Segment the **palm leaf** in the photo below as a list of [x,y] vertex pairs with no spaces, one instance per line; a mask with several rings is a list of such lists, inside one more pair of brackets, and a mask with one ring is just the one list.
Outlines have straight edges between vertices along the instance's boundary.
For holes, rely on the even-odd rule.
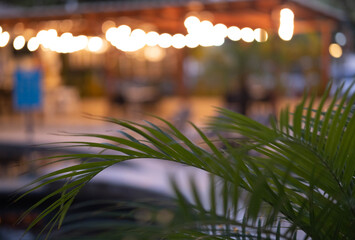
[[[40,187],[45,186],[53,182],[69,178],[68,183],[53,192],[50,196],[58,196],[50,205],[33,223],[30,228],[40,220],[53,213],[52,223],[61,225],[72,201],[83,186],[103,170],[119,162],[136,159],[152,158],[176,162],[201,169],[211,174],[208,206],[204,206],[196,184],[191,179],[191,194],[193,201],[189,203],[176,182],[172,185],[175,191],[178,210],[170,226],[158,226],[154,224],[143,225],[132,223],[122,225],[126,232],[134,232],[138,228],[140,233],[147,232],[152,236],[157,236],[169,239],[268,239],[271,235],[275,238],[295,239],[300,230],[313,239],[354,239],[355,207],[354,198],[355,147],[351,137],[355,135],[355,123],[353,111],[355,96],[349,96],[349,89],[341,96],[342,89],[338,90],[332,98],[329,97],[329,87],[316,107],[316,95],[305,96],[292,113],[288,108],[281,111],[278,122],[272,122],[271,127],[263,125],[247,117],[222,108],[217,109],[218,116],[210,119],[209,128],[218,133],[218,138],[212,140],[199,128],[192,124],[193,129],[199,134],[200,140],[195,143],[189,139],[168,121],[158,118],[160,125],[149,122],[143,124],[109,118],[101,119],[113,124],[123,136],[96,134],[75,134],[91,138],[95,141],[66,142],[65,146],[97,149],[97,153],[63,155],[62,160],[87,158],[76,165],[59,170],[41,177],[31,185],[32,189],[25,193],[23,197]],[[111,228],[113,237],[121,236],[118,228]],[[51,198],[45,198],[28,210],[30,211]],[[225,132],[234,136],[223,137]],[[241,230],[235,231],[238,226]]]

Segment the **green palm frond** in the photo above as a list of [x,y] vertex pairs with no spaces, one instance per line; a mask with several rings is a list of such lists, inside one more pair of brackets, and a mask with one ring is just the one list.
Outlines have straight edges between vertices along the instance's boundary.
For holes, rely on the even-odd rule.
[[259,219],[256,226],[246,220],[241,213],[241,219],[236,218],[225,208],[229,205],[223,206],[223,213],[218,210],[220,206],[219,202],[229,202],[230,198],[224,184],[221,191],[216,190],[221,183],[212,176],[210,179],[209,191],[210,197],[216,199],[206,206],[202,203],[203,197],[196,188],[196,182],[191,180],[191,191],[194,195],[193,201],[198,203],[193,205],[185,199],[176,182],[172,182],[172,185],[175,190],[177,201],[174,205],[168,202],[138,202],[95,201],[77,206],[75,210],[92,205],[98,210],[86,212],[79,212],[75,214],[70,214],[64,222],[61,231],[54,234],[54,239],[123,239],[127,238],[138,239],[252,239],[265,239],[267,235],[270,237],[287,239],[287,237],[280,232],[281,225],[280,221],[273,229],[265,227]]
[[[75,159],[86,159],[75,165],[61,169],[40,177],[21,198],[39,188],[57,181],[67,182],[29,209],[25,214],[46,202],[51,203],[28,228],[30,228],[46,217],[51,216],[48,228],[62,225],[66,214],[75,197],[83,186],[99,173],[117,163],[133,159],[143,159],[151,158],[175,162],[201,169],[211,174],[210,189],[208,198],[209,203],[206,207],[195,181],[190,181],[192,201],[188,201],[176,183],[172,185],[176,193],[177,205],[172,209],[174,218],[168,225],[160,225],[153,221],[149,224],[117,221],[106,223],[110,231],[97,232],[98,236],[105,234],[105,239],[109,239],[107,234],[111,231],[112,239],[125,232],[145,232],[160,238],[175,239],[294,239],[300,230],[310,239],[355,239],[355,193],[354,189],[355,155],[355,122],[354,111],[355,95],[349,96],[350,87],[341,97],[342,89],[338,89],[334,96],[330,97],[330,86],[320,100],[307,94],[292,112],[287,108],[281,111],[278,120],[272,121],[270,126],[266,126],[244,116],[222,108],[217,109],[218,116],[211,118],[209,126],[217,136],[212,138],[199,128],[192,124],[193,128],[200,137],[199,141],[191,141],[171,123],[163,119],[157,118],[160,122],[159,126],[151,122],[139,123],[108,118],[101,119],[113,124],[119,131],[120,135],[96,134],[77,134],[73,136],[93,138],[93,141],[77,141],[62,143],[67,147],[75,147],[96,149],[96,153],[70,154],[56,157],[64,161]],[[142,234],[137,239],[145,239]]]
[[[355,142],[350,139],[354,134],[354,117],[351,110],[354,106],[355,96],[347,97],[349,89],[344,96],[338,99],[339,89],[329,104],[328,108],[323,112],[323,108],[329,89],[322,99],[315,114],[313,114],[313,99],[306,107],[306,98],[297,106],[295,111],[292,115],[287,111],[281,112],[279,125],[273,125],[273,131],[257,124],[249,124],[245,117],[223,109],[219,110],[224,117],[214,119],[213,127],[228,131],[234,130],[248,139],[248,147],[261,154],[251,160],[258,165],[257,169],[268,175],[266,184],[269,189],[264,188],[270,195],[264,194],[261,198],[273,207],[280,205],[280,211],[291,223],[295,223],[312,238],[326,239],[335,236],[339,239],[346,236],[353,236],[354,216],[353,189],[354,165],[354,156]],[[254,196],[258,189],[254,189],[251,191]],[[280,196],[284,197],[281,206],[280,204]],[[278,198],[272,198],[273,193]]]

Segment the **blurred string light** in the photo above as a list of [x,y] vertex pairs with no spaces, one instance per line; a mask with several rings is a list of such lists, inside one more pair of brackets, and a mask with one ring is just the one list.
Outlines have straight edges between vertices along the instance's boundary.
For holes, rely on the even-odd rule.
[[246,27],[242,29],[241,30],[241,39],[244,41],[249,43],[254,41],[254,32],[251,28],[247,27]]
[[216,24],[213,28],[213,34],[212,32],[213,40],[213,46],[219,46],[223,45],[228,34],[228,29],[225,25],[220,23],[221,24]]
[[185,38],[186,44],[187,47],[191,48],[195,48],[199,46],[199,37],[195,35],[188,33],[190,34],[187,34]]
[[341,57],[343,53],[342,49],[340,45],[336,43],[331,43],[333,44],[330,44],[329,48],[329,52],[331,56],[335,58],[339,58]]
[[200,23],[200,21],[197,17],[193,16],[189,16],[191,17],[186,18],[184,22],[184,24],[188,32],[189,33],[198,31],[198,27]]
[[31,37],[27,44],[28,50],[32,52],[37,50],[39,48],[39,44],[40,44],[38,39],[36,37],[32,37],[32,39]]
[[130,39],[131,41],[129,42],[130,44],[131,51],[136,51],[144,47],[146,44],[145,37],[146,39],[146,33],[141,29],[135,29],[131,32]]
[[186,43],[185,36],[181,34],[176,34],[172,36],[172,46],[177,49],[180,49],[186,46]]
[[130,28],[122,28],[120,31],[121,38],[119,38],[115,41],[117,41],[116,47],[121,50],[123,51],[130,52],[134,52],[144,47],[145,46],[145,42],[146,34],[142,29],[135,29],[131,32]]
[[151,31],[152,32],[148,32],[146,36],[146,42],[147,46],[154,46],[158,45],[159,38],[159,34],[157,32]]
[[62,53],[71,53],[75,51],[74,49],[74,45],[71,43],[74,42],[74,36],[69,32],[64,32],[58,39],[57,37],[56,44],[57,42],[56,47],[52,48],[55,49],[57,52]]
[[171,35],[167,33],[164,33],[160,35],[158,41],[158,45],[162,48],[170,48],[168,47],[172,46],[172,37]]
[[75,47],[77,50],[77,51],[81,50],[86,49],[87,45],[88,47],[89,42],[89,38],[87,36],[83,35],[78,35],[80,36],[74,37],[75,42],[74,40]]
[[[185,19],[184,24],[188,33],[185,35],[179,33],[172,36],[168,33],[160,34],[154,31],[146,32],[141,29],[132,29],[127,25],[116,26],[115,22],[109,20],[103,23],[102,30],[105,34],[105,40],[98,36],[88,37],[83,35],[75,36],[69,32],[65,32],[58,37],[58,33],[55,29],[43,30],[39,31],[36,36],[29,39],[27,46],[30,51],[35,51],[40,47],[45,50],[54,51],[60,53],[70,53],[82,50],[98,53],[104,52],[107,48],[107,42],[121,51],[130,52],[138,51],[146,46],[149,47],[167,48],[172,47],[179,49],[186,47],[191,48],[195,48],[199,46],[206,47],[223,45],[227,37],[233,41],[237,41],[242,40],[246,42],[252,42],[255,40],[259,42],[264,42],[268,40],[268,35],[266,31],[259,28],[254,30],[250,28],[246,28],[240,29],[235,26],[228,27],[220,23],[214,25],[208,20],[201,21],[195,16],[191,16]],[[2,32],[2,28],[0,28],[0,47],[6,46],[11,36],[6,32]],[[17,36],[14,41],[14,48],[19,49],[23,48],[26,42],[24,36]],[[148,57],[151,52],[157,52],[156,48],[150,48],[146,54]]]
[[103,39],[99,37],[92,37],[88,38],[86,35],[73,36],[73,34],[69,32],[65,32],[59,37],[55,29],[50,29],[48,30],[42,30],[38,32],[33,43],[30,43],[31,39],[28,43],[29,50],[35,51],[39,47],[35,48],[36,41],[40,45],[46,50],[54,51],[60,53],[71,53],[86,49],[91,52],[100,53],[105,50],[105,43]]
[[241,38],[241,32],[239,28],[235,26],[232,26],[227,29],[227,35],[230,40],[235,41],[239,41]]
[[54,29],[49,29],[48,31],[44,30],[39,31],[36,36],[36,37],[43,48],[53,50],[51,51],[56,51],[58,46],[57,44],[58,40],[58,38],[57,31]]
[[6,31],[2,32],[0,34],[0,47],[5,47],[8,43],[10,39],[10,34]]
[[220,23],[221,24],[217,24],[214,26],[214,30],[213,30],[215,34],[219,35],[219,36],[224,38],[227,37],[228,33],[228,29],[225,25]]
[[87,47],[90,52],[97,52],[101,50],[103,46],[103,40],[99,37],[92,37],[88,39]]
[[254,39],[258,42],[266,42],[268,38],[268,32],[267,34],[266,30],[259,28],[258,28],[254,30]]
[[174,35],[173,36],[167,33],[160,34],[154,31],[151,31],[147,33],[140,29],[136,29],[132,30],[128,25],[122,25],[114,28],[114,22],[105,22],[103,25],[103,29],[107,29],[105,33],[106,40],[118,49],[127,52],[134,52],[147,46],[151,47],[158,46],[161,48],[167,48],[172,47],[179,49],[186,47],[193,48],[200,46],[206,47],[223,45],[226,37],[227,37],[233,41],[237,41],[241,39],[246,42],[251,42],[255,40],[259,42],[263,42],[267,41],[268,37],[266,30],[260,28],[253,30],[250,28],[244,28],[241,30],[235,26],[228,27],[221,23],[214,25],[209,20],[200,21],[200,19],[195,16],[191,16],[185,19],[184,24],[189,34],[185,35],[179,33]]
[[212,38],[213,25],[210,21],[206,20],[205,20],[201,22],[197,28],[196,32],[191,32],[191,34],[195,34],[199,36],[199,45],[206,47],[213,46],[213,36]]
[[294,28],[294,14],[291,9],[285,8],[280,11],[280,24],[278,32],[279,35],[282,40],[287,41],[291,40],[293,36]]
[[114,40],[115,39],[118,37],[118,29],[114,27],[112,27],[108,29],[105,34],[106,39],[112,43]]
[[20,35],[16,37],[13,42],[13,46],[15,50],[20,50],[24,47],[26,43],[25,38],[21,35]]

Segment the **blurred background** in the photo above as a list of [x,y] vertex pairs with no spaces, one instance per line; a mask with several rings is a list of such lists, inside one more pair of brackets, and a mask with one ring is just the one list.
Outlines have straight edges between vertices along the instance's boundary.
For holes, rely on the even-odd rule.
[[38,129],[37,134],[43,127],[51,127],[59,131],[62,125],[80,127],[91,122],[82,117],[82,113],[140,120],[145,113],[158,115],[181,124],[178,119],[191,120],[199,124],[205,116],[212,115],[214,106],[224,106],[265,122],[269,114],[275,114],[284,103],[299,97],[305,89],[314,88],[321,92],[329,81],[350,80],[355,73],[354,66],[354,3],[350,1],[319,0],[315,1],[292,0],[204,1],[146,1],[70,0],[46,1],[17,0],[13,1],[0,1],[0,94],[1,139],[23,138],[21,134],[29,128]]
[[74,132],[100,132],[113,130],[105,123],[93,120],[83,115],[106,116],[139,121],[151,114],[163,117],[174,123],[188,136],[194,138],[184,122],[191,121],[201,126],[208,116],[214,115],[214,107],[227,107],[267,124],[269,116],[276,115],[283,106],[295,104],[305,89],[316,89],[320,94],[329,82],[350,84],[355,75],[355,3],[351,0],[208,0],[202,1],[180,0],[16,0],[8,1],[0,0],[0,146],[0,178],[5,179],[0,186],[5,192],[22,184],[13,181],[31,168],[30,164],[19,164],[35,158],[46,150],[38,148],[34,151],[29,145],[57,141],[63,138],[54,134],[61,131]]

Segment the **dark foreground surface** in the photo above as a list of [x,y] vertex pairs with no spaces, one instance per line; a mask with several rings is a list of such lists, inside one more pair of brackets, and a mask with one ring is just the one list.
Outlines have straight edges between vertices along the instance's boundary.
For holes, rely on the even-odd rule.
[[[62,183],[53,184],[49,187],[39,189],[17,202],[13,202],[24,190],[17,192],[20,187],[34,180],[38,176],[39,172],[35,165],[29,162],[28,156],[39,158],[62,153],[45,147],[34,147],[22,144],[6,144],[2,143],[0,146],[0,160],[2,175],[0,179],[0,240],[14,240],[20,239],[28,226],[48,205],[51,201],[47,202],[27,215],[19,224],[18,221],[23,213],[34,204],[54,190],[60,187]],[[128,163],[123,163],[116,167],[105,175],[98,177],[98,180],[90,182],[79,194],[73,204],[73,206],[81,206],[83,207],[71,209],[68,214],[84,214],[97,211],[106,205],[112,204],[112,202],[121,203],[125,206],[125,203],[144,202],[166,203],[171,202],[171,198],[154,185],[162,179],[158,178],[154,179],[150,177],[152,174],[148,173],[150,185],[138,185],[134,182],[138,175],[143,176],[142,167]],[[21,239],[36,239],[36,237],[47,223],[50,218],[45,218],[35,227],[28,233]],[[127,206],[115,209],[112,211],[119,212],[131,212],[135,207],[127,203]],[[98,215],[88,216],[83,220],[103,220]],[[51,171],[51,169],[47,169],[46,172]],[[125,181],[120,180],[119,176]]]

